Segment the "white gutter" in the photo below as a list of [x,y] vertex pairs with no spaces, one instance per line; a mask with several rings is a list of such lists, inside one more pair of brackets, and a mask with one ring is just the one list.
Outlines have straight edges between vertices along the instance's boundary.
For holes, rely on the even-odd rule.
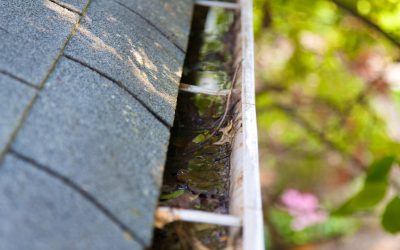
[[243,54],[242,77],[242,110],[243,148],[241,151],[243,155],[241,166],[243,169],[243,200],[244,204],[243,211],[243,249],[254,250],[264,250],[264,232],[260,182],[259,168],[258,141],[255,100],[255,78],[254,55],[253,9],[253,5],[252,0],[242,0],[240,4],[241,12],[242,54]]
[[[166,218],[171,222],[177,220],[230,226],[231,238],[235,240],[233,244],[235,249],[254,250],[264,250],[264,229],[261,196],[259,169],[258,141],[256,117],[255,96],[254,53],[253,18],[253,5],[252,0],[240,0],[236,3],[197,0],[196,4],[204,6],[232,9],[237,12],[240,17],[240,27],[236,35],[235,61],[242,64],[240,73],[234,85],[233,92],[237,93],[241,92],[241,99],[235,108],[236,117],[233,122],[236,132],[232,144],[230,190],[230,214],[226,215],[187,209],[176,209],[164,207],[159,207],[156,214],[160,216],[162,222]],[[227,95],[230,91],[224,90],[216,91],[182,83],[179,90],[189,92],[216,95]]]

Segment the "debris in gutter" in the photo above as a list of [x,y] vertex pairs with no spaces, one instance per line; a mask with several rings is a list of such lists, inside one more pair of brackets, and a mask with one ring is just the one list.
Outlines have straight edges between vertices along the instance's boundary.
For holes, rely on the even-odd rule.
[[[192,32],[184,68],[184,72],[181,82],[190,84],[181,84],[176,113],[167,159],[160,199],[159,206],[179,209],[200,210],[225,215],[222,220],[236,220],[228,216],[229,199],[231,142],[235,131],[233,123],[233,107],[239,99],[240,92],[233,89],[233,83],[241,63],[233,66],[233,47],[231,30],[235,13],[219,8],[196,7],[192,25]],[[201,250],[212,249],[226,249],[229,241],[227,226],[182,222],[180,215],[164,209],[158,209],[155,218],[155,231],[152,249],[197,249]],[[202,22],[206,27],[198,27]]]

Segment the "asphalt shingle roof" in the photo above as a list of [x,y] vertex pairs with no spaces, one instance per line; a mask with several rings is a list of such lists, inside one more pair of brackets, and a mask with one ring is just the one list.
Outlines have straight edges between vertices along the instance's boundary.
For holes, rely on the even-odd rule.
[[192,0],[89,0],[85,1],[71,0],[34,1],[0,0],[0,219],[0,248],[11,249],[21,249],[27,246],[32,249],[142,249],[150,244],[154,211],[157,203],[171,127],[173,123],[178,90],[189,33],[193,4]]

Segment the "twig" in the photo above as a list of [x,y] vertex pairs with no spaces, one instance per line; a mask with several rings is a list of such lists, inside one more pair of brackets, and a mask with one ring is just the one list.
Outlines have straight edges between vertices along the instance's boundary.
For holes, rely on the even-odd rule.
[[202,94],[216,96],[226,96],[228,95],[230,91],[228,90],[216,90],[190,84],[180,83],[180,87],[179,90],[182,91],[197,94]]
[[231,104],[231,98],[237,75],[238,72],[241,67],[243,60],[244,59],[242,59],[237,66],[235,70],[231,86],[229,93],[227,97],[227,100],[224,113],[218,125],[214,130],[210,136],[209,138],[213,137],[216,134],[223,124],[224,123],[228,113],[228,110],[230,110]]
[[239,8],[239,4],[235,3],[231,3],[222,1],[217,1],[201,0],[197,0],[195,1],[196,5],[210,7],[217,7],[234,10]]

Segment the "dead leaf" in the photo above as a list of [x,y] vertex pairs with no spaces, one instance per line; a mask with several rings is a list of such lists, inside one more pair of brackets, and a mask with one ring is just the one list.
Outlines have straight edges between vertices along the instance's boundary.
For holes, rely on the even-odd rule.
[[191,192],[187,192],[182,195],[176,198],[165,201],[160,202],[161,205],[164,206],[174,207],[185,208],[192,207],[200,203],[199,196],[198,194],[192,194]]
[[219,132],[223,133],[222,134],[221,138],[216,142],[212,144],[216,145],[222,145],[226,143],[230,143],[233,137],[233,129],[232,131],[233,125],[232,120],[230,120],[227,126],[223,128],[219,129]]

